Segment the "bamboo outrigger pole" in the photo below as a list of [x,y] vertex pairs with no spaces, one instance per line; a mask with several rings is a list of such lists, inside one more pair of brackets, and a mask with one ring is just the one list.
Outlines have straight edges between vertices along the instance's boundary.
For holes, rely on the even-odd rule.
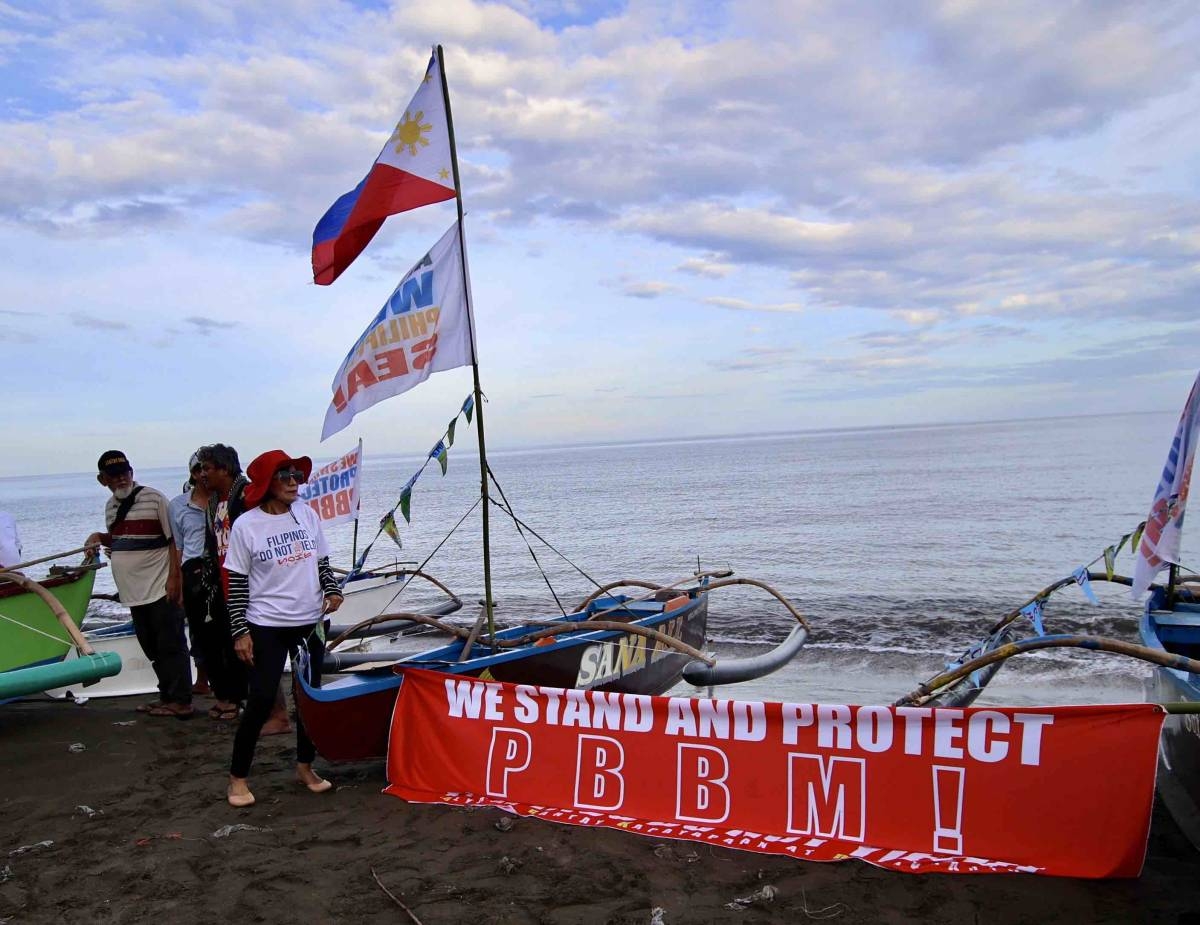
[[450,100],[444,65],[443,50],[440,44],[435,47],[443,94],[452,166],[458,221],[458,229],[464,296],[467,301],[474,391],[474,400],[479,451],[481,481],[483,558],[486,615],[489,636],[494,640],[495,631],[494,618],[494,605],[491,580],[488,487],[488,470],[486,457],[482,391],[481,392],[472,303],[468,277],[464,225],[464,214],[460,178]]

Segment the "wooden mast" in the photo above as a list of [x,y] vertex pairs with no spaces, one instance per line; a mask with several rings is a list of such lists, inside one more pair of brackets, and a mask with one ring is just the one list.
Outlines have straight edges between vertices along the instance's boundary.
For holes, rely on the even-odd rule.
[[459,170],[448,86],[445,72],[442,45],[436,45],[436,55],[443,93],[452,165],[458,221],[458,231],[464,292],[468,310],[476,422],[479,449],[482,508],[482,542],[485,595],[484,601],[489,635],[494,637],[494,604],[491,580],[488,480],[483,413],[483,401],[480,383],[473,314],[467,268],[464,226],[464,217]]

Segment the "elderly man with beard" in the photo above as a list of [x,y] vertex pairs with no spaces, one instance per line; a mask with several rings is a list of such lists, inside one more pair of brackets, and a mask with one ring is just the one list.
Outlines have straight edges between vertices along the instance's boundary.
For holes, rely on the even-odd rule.
[[138,707],[139,711],[158,717],[189,718],[193,715],[190,667],[184,631],[181,576],[174,547],[166,497],[157,490],[136,484],[130,463],[122,451],[109,450],[99,457],[97,481],[112,492],[105,508],[106,531],[91,534],[84,543],[88,548],[109,547],[112,574],[117,585],[120,601],[130,609],[138,641],[153,666],[158,680],[159,700]]

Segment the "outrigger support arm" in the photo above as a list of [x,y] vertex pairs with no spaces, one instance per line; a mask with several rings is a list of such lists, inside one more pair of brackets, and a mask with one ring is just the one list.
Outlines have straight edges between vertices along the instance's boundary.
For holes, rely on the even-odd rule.
[[921,705],[939,690],[995,662],[1002,661],[1017,655],[1046,648],[1081,648],[1094,651],[1102,651],[1134,657],[1160,666],[1200,675],[1200,661],[1182,656],[1113,638],[1081,635],[1054,635],[1031,638],[999,647],[954,669],[942,673],[920,685],[917,689],[895,702],[895,706]]
[[[74,549],[27,561],[6,567],[7,571],[18,571],[32,566],[78,554],[88,552],[87,546]],[[87,557],[85,557],[85,566],[88,560]]]
[[[425,615],[399,613],[380,614],[362,621],[347,630],[328,643],[326,647],[330,652],[339,644],[363,630],[378,624],[401,619],[410,618],[417,622],[425,622],[414,618]],[[419,570],[404,572],[411,577],[419,577],[429,582],[446,594],[457,610],[463,605],[461,599],[443,583],[429,574]],[[442,626],[435,621],[433,625]]]
[[591,603],[611,590],[621,587],[641,587],[651,590],[652,594],[633,599],[624,603],[628,603],[638,600],[647,600],[659,591],[676,589],[690,582],[705,578],[725,578],[733,574],[730,569],[718,569],[702,572],[698,572],[693,575],[666,585],[641,579],[624,579],[611,582],[599,587],[580,603],[576,609],[581,612]]
[[729,586],[742,585],[757,587],[766,591],[782,603],[799,624],[810,630],[810,626],[806,619],[790,601],[771,586],[759,580],[747,578],[730,578],[731,572],[728,568],[701,573],[668,585],[661,585],[638,579],[625,579],[609,583],[599,588],[590,595],[579,605],[578,610],[582,610],[605,593],[615,588],[625,586],[649,588],[652,593],[625,602],[599,614],[620,611],[629,603],[648,599],[660,591],[672,590],[698,578],[715,577],[719,579],[697,589],[706,592]]
[[[699,573],[693,578],[714,577],[718,579],[702,586],[705,592],[724,587],[744,585],[760,588],[775,597],[797,621],[788,636],[774,649],[762,654],[746,658],[716,661],[707,657],[696,659],[683,668],[683,679],[692,685],[702,687],[741,682],[763,677],[778,670],[790,661],[807,642],[811,629],[807,620],[792,603],[774,588],[762,581],[746,578],[732,578],[730,569]],[[634,600],[641,600],[665,590],[670,590],[694,579],[688,578],[667,586],[662,586],[638,579],[629,579],[610,583],[596,590],[580,606],[581,611],[607,591],[623,586],[632,586],[650,589],[652,593]],[[624,609],[629,601],[594,615],[588,622],[594,626],[595,617]]]
[[[517,648],[547,637],[573,633],[601,631],[619,631],[655,640],[663,645],[677,650],[709,665],[714,663],[713,659],[693,647],[657,630],[615,621],[553,621],[526,624],[530,626],[543,628],[517,638],[508,639],[498,638],[488,641],[488,645],[495,648]],[[405,620],[430,626],[460,639],[467,640],[471,634],[471,630],[422,614],[392,613],[379,615],[375,620],[386,621],[396,621]],[[385,652],[367,653],[374,660],[386,660],[389,656]],[[345,638],[344,634],[330,646]]]

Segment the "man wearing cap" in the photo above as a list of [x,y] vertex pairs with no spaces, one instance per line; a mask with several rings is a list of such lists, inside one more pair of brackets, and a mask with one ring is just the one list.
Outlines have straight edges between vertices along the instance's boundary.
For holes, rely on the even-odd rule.
[[139,643],[153,666],[158,680],[159,700],[137,708],[151,715],[186,719],[192,716],[191,674],[183,628],[181,601],[181,577],[173,541],[167,499],[161,492],[135,483],[132,468],[124,452],[109,450],[99,457],[97,481],[112,492],[105,508],[106,531],[91,534],[84,543],[88,548],[109,547],[112,571],[121,602],[129,607]]

